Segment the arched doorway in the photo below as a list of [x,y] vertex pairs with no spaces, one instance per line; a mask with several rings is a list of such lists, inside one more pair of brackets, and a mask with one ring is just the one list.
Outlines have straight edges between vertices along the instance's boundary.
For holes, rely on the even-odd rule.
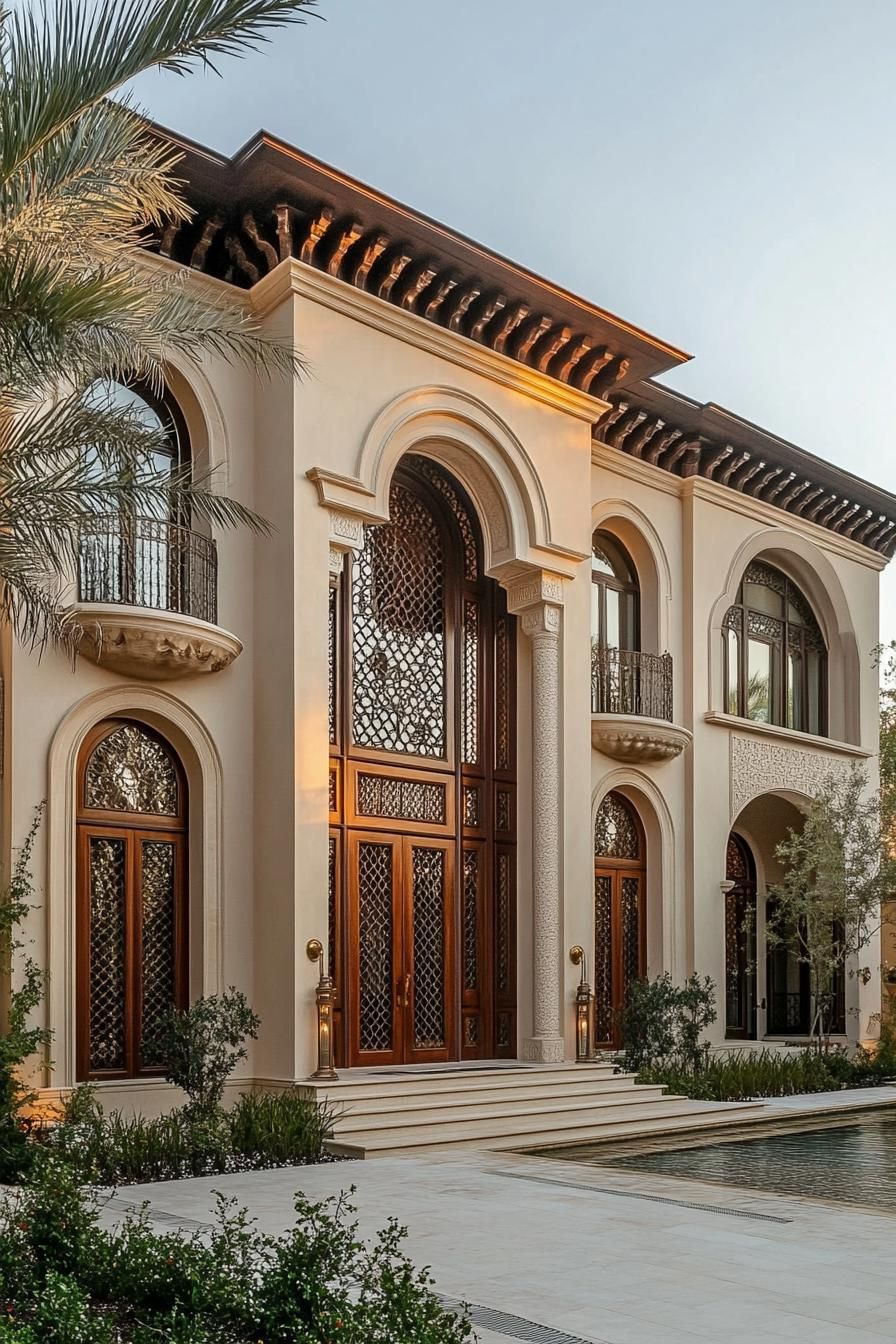
[[153,1049],[153,1034],[161,1015],[173,1005],[184,1006],[188,998],[187,921],[187,789],[183,768],[170,744],[143,723],[125,719],[107,719],[90,731],[80,751],[77,778],[76,978],[77,992],[77,1079],[146,1076],[163,1071]]
[[515,621],[508,615],[503,590],[483,573],[481,535],[475,511],[459,482],[429,458],[405,456],[391,483],[389,524],[365,528],[364,547],[350,560],[331,595],[330,684],[330,958],[338,991],[337,1028],[338,1058],[349,1065],[428,1062],[515,1055]]
[[595,981],[595,1040],[598,1047],[619,1045],[618,1013],[625,1003],[631,982],[646,975],[646,848],[643,827],[632,804],[620,793],[613,791],[606,795],[597,810],[595,821],[594,951]]
[[756,873],[754,859],[748,843],[733,831],[729,836],[726,853],[726,882],[732,884],[725,894],[725,973],[726,1037],[733,1039],[756,1039]]

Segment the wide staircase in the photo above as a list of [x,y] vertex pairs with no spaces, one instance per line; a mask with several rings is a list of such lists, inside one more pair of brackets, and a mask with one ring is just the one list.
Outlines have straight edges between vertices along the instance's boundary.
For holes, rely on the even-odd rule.
[[633,1075],[616,1073],[610,1063],[541,1065],[503,1064],[361,1069],[346,1071],[335,1081],[302,1083],[305,1092],[329,1103],[335,1116],[332,1151],[348,1156],[369,1157],[453,1146],[497,1149],[542,1147],[618,1140],[639,1136],[716,1128],[762,1116],[760,1104],[698,1102],[665,1093],[661,1086],[636,1084]]

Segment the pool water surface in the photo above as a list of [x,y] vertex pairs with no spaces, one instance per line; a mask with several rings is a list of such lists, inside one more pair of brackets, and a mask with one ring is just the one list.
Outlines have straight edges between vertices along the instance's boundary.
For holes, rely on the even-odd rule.
[[583,1151],[575,1160],[584,1159],[604,1166],[685,1178],[788,1195],[823,1199],[875,1208],[896,1214],[896,1118],[868,1118],[854,1124],[674,1150],[601,1158],[595,1149],[587,1158]]

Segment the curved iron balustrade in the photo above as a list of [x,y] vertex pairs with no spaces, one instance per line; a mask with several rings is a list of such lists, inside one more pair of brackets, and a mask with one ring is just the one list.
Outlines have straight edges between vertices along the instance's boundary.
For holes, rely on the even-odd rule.
[[592,652],[592,713],[628,715],[673,721],[673,691],[672,658],[670,654],[655,655],[632,651],[594,646]]
[[179,613],[213,624],[217,624],[217,554],[215,541],[188,528],[161,519],[117,514],[97,517],[82,526],[79,553],[79,600],[83,603],[106,603],[130,605]]

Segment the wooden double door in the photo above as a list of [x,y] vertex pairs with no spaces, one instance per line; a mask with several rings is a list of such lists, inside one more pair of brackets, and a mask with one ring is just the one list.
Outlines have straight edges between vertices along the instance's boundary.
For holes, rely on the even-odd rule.
[[483,573],[478,519],[459,482],[429,459],[405,458],[390,488],[390,522],[365,529],[364,548],[347,562],[330,599],[330,962],[337,991],[336,1048],[338,1064],[370,1066],[512,1056],[516,1045],[515,958],[515,630],[500,588]]

